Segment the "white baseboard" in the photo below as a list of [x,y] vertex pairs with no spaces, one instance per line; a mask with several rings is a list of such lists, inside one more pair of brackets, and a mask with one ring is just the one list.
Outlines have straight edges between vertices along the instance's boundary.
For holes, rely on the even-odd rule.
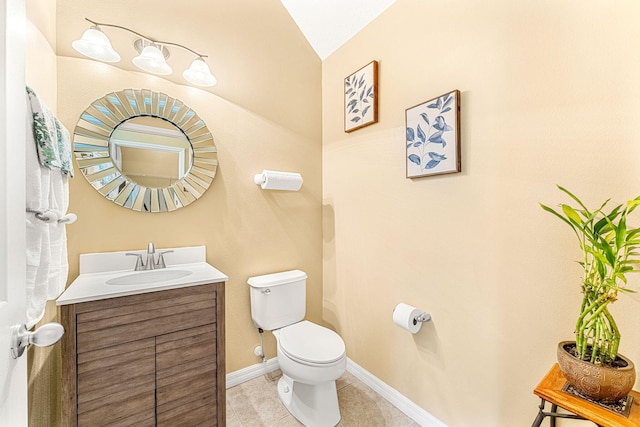
[[[423,427],[447,427],[445,424],[401,394],[401,393],[394,389],[348,358],[347,361],[347,371],[351,373],[363,383],[368,386],[398,409]],[[253,365],[228,374],[226,376],[226,389],[230,388],[268,373],[279,369],[277,358],[272,358],[265,363]]]
[[228,389],[235,386],[263,375],[276,370],[279,369],[277,358],[273,358],[264,363],[257,364],[226,374],[226,388]]
[[362,382],[368,386],[398,409],[423,427],[448,427],[442,422],[407,398],[399,392],[388,385],[354,362],[350,359],[347,360],[347,370]]

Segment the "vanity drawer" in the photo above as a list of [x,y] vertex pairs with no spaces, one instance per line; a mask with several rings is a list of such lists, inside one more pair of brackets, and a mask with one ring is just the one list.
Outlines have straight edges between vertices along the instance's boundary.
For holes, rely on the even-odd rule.
[[89,351],[191,328],[207,323],[216,323],[216,308],[215,287],[211,285],[202,285],[188,288],[163,291],[78,304],[77,315],[77,353]]

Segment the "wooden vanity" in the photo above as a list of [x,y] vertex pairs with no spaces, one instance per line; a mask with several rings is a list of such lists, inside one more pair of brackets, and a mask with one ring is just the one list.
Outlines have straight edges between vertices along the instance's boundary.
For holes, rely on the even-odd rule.
[[225,378],[225,319],[224,286],[229,277],[206,262],[206,248],[202,246],[165,249],[166,266],[141,271],[133,269],[130,253],[148,256],[145,251],[110,252],[80,255],[80,274],[57,300],[65,333],[62,339],[62,421],[64,427],[93,426],[224,426],[226,415]]
[[62,323],[66,331],[62,341],[63,363],[63,422],[65,426],[193,426],[198,425],[225,426],[224,282],[221,282],[64,305],[60,306]]

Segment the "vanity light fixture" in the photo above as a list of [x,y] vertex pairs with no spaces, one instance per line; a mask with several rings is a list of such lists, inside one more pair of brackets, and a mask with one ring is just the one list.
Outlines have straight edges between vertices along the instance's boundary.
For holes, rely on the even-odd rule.
[[90,58],[106,62],[120,62],[120,56],[112,47],[110,41],[100,27],[109,27],[122,29],[136,35],[141,38],[135,41],[134,46],[139,55],[133,58],[134,65],[144,71],[160,75],[169,75],[173,71],[166,60],[171,56],[167,46],[174,46],[187,50],[197,56],[188,69],[183,72],[183,77],[190,83],[197,86],[210,87],[215,85],[217,81],[204,59],[208,55],[203,55],[183,45],[176,43],[156,40],[125,27],[112,24],[100,23],[84,18],[94,26],[84,32],[82,38],[73,42],[72,47],[80,53]]

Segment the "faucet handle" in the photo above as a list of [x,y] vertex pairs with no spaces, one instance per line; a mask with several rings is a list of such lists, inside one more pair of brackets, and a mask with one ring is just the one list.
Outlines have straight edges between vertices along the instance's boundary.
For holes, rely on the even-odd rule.
[[127,253],[124,255],[131,256],[136,256],[137,258],[136,263],[134,269],[134,271],[139,271],[144,269],[145,265],[141,254],[133,253]]
[[166,251],[160,252],[158,255],[158,259],[156,264],[156,268],[166,268],[166,266],[163,255],[167,253],[171,253],[175,251],[171,250],[168,250]]
[[149,243],[148,244],[148,248],[147,253],[150,254],[154,254],[155,252],[154,244],[151,242]]

